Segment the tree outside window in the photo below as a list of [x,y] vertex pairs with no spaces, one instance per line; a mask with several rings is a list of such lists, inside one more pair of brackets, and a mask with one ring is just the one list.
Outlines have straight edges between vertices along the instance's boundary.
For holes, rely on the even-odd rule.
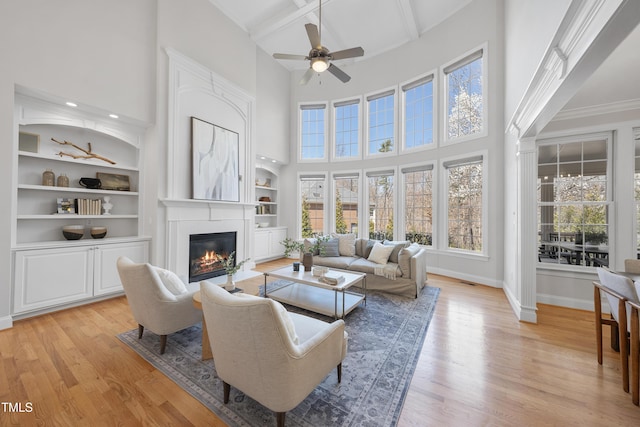
[[448,140],[479,133],[483,130],[483,63],[483,51],[481,50],[445,68],[444,72],[446,76],[447,92],[447,134]]
[[373,172],[367,173],[368,186],[369,218],[369,238],[379,240],[393,240],[394,234],[394,225],[393,221],[394,208],[394,176],[393,171],[385,171],[381,172]]
[[432,245],[432,235],[433,213],[432,205],[433,199],[433,165],[426,165],[412,168],[406,168],[402,169],[404,181],[405,234],[405,239],[412,242],[430,246]]
[[335,208],[335,232],[340,234],[349,233],[358,233],[358,222],[359,214],[358,205],[359,177],[356,175],[335,175],[334,180]]
[[539,248],[538,261],[545,263],[597,266],[607,265],[609,256],[608,243],[608,169],[608,142],[606,137],[600,138],[593,137],[574,142],[544,143],[538,147],[538,244]]
[[447,171],[448,193],[448,248],[477,252],[483,252],[483,242],[482,228],[483,220],[483,168],[482,157],[443,163]]
[[302,176],[300,180],[301,219],[301,237],[308,238],[324,234],[325,204],[324,187],[325,181],[324,176]]

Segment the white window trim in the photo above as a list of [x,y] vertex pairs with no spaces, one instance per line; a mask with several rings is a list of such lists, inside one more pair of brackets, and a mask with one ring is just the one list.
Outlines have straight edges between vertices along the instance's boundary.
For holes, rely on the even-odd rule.
[[[330,209],[331,215],[329,232],[331,233],[335,232],[336,226],[336,222],[335,211],[336,207],[335,201],[336,187],[335,182],[338,175],[338,179],[342,175],[357,175],[358,181],[358,210],[362,210],[362,206],[365,206],[363,202],[364,195],[362,190],[363,180],[363,175],[362,170],[358,169],[348,170],[333,171],[330,176],[331,182],[331,188]],[[362,224],[361,219],[362,215],[359,211],[358,216],[358,237],[368,237],[366,236],[362,236]]]
[[[356,97],[350,97],[331,101],[331,127],[330,129],[331,133],[330,137],[331,145],[331,149],[330,153],[331,157],[331,161],[339,162],[361,160],[363,151],[363,115],[365,108],[363,98],[361,95]],[[337,127],[336,122],[336,108],[335,104],[351,101],[356,101],[357,99],[359,107],[358,128],[358,155],[351,157],[337,157],[336,152],[336,131]]]
[[[452,60],[440,66],[440,77],[443,89],[441,110],[443,116],[441,120],[442,126],[442,136],[441,141],[443,146],[474,140],[488,136],[488,120],[489,102],[488,98],[489,88],[488,83],[489,69],[488,60],[489,54],[487,41],[481,45],[468,51]],[[482,96],[483,100],[482,129],[479,133],[453,138],[448,138],[448,112],[449,108],[448,93],[448,79],[445,73],[445,69],[451,65],[479,51],[482,50]]]
[[[399,142],[398,135],[398,92],[399,88],[397,85],[365,94],[363,98],[364,106],[363,111],[364,109],[362,148],[363,155],[365,159],[379,158],[381,157],[397,155]],[[393,91],[394,113],[394,142],[392,151],[385,153],[379,153],[371,154],[368,152],[369,134],[369,103],[368,98],[380,94],[384,93]]]
[[[400,100],[398,127],[398,131],[400,143],[400,154],[406,154],[435,149],[439,146],[439,133],[438,128],[439,118],[438,85],[438,75],[437,68],[426,73],[401,83],[399,86]],[[433,141],[431,144],[425,145],[419,147],[407,148],[406,145],[405,119],[406,119],[406,92],[402,89],[404,86],[420,80],[432,76],[432,96],[433,100],[432,111],[432,129]]]
[[311,172],[298,172],[297,174],[296,189],[297,187],[296,200],[297,206],[296,210],[297,214],[297,219],[296,221],[297,225],[296,234],[298,239],[302,239],[301,220],[302,209],[301,198],[301,177],[308,175],[314,175],[323,176],[324,191],[323,198],[324,213],[323,214],[323,229],[326,233],[328,223],[327,212],[328,200],[327,182],[328,172],[324,171],[315,171]]
[[[323,163],[328,161],[328,147],[330,138],[329,133],[328,119],[329,117],[328,102],[324,101],[318,102],[310,102],[298,103],[297,111],[298,117],[297,141],[298,161],[300,163]],[[309,106],[311,105],[323,105],[325,110],[324,127],[324,133],[325,137],[324,146],[324,153],[322,158],[316,159],[302,159],[302,112],[304,106]]]
[[[393,202],[392,207],[394,215],[394,240],[398,240],[398,229],[396,225],[397,217],[399,213],[398,210],[398,176],[399,172],[397,166],[390,166],[392,167],[372,168],[364,169],[362,179],[363,185],[363,196],[364,202],[363,204],[364,208],[361,214],[361,218],[363,221],[359,231],[365,238],[369,238],[369,207],[370,205],[368,181],[369,175],[367,174],[373,173],[389,171],[393,172],[394,192]],[[364,234],[361,230],[366,230]],[[368,185],[364,188],[364,184]]]
[[[438,229],[439,232],[438,247],[444,253],[455,255],[463,255],[469,257],[480,257],[484,258],[488,257],[489,252],[488,243],[489,232],[488,205],[488,195],[489,169],[488,150],[482,150],[471,152],[461,155],[444,158],[440,160],[439,167],[443,177],[441,181],[440,191],[442,195],[441,209],[439,214],[442,219],[441,224],[442,229]],[[478,156],[482,156],[483,173],[482,188],[482,252],[477,252],[452,248],[448,246],[448,232],[449,228],[448,217],[448,206],[449,182],[447,170],[443,165],[448,162],[472,158]]]
[[[554,137],[550,136],[536,140],[536,147],[581,142],[600,139],[606,139],[607,143],[607,198],[606,203],[610,220],[608,222],[608,230],[609,264],[614,266],[616,261],[616,247],[615,242],[617,219],[613,183],[615,176],[613,157],[614,153],[613,147],[614,141],[613,133],[610,131],[586,133],[577,134],[573,133],[568,134],[566,131]],[[593,273],[594,269],[593,267],[547,263],[535,261],[538,270],[549,270]],[[536,158],[536,175],[537,173],[538,161]],[[536,199],[536,209],[540,206]],[[536,228],[540,224],[536,222]]]
[[395,221],[402,231],[403,235],[400,240],[404,240],[404,235],[406,227],[406,222],[405,218],[406,210],[405,200],[407,184],[406,183],[406,174],[402,172],[402,169],[424,166],[432,166],[432,222],[431,226],[432,230],[432,242],[431,246],[420,245],[424,247],[433,249],[437,247],[437,240],[440,233],[436,226],[439,222],[439,213],[437,208],[438,192],[438,175],[439,177],[437,162],[432,161],[404,164],[399,167],[399,172],[401,183],[398,196],[399,207],[398,212],[399,218]]

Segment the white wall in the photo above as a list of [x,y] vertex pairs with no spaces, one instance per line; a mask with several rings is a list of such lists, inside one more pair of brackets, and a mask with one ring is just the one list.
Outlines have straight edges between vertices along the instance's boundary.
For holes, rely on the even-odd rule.
[[290,74],[286,69],[261,49],[257,49],[257,83],[256,106],[257,110],[256,117],[256,146],[253,152],[257,155],[277,160],[280,164],[289,162],[290,133],[289,133],[291,116],[289,106],[291,97]]
[[[345,85],[328,73],[313,77],[306,86],[299,86],[298,82],[303,72],[292,73],[291,134],[291,165],[285,169],[286,179],[279,182],[289,186],[284,191],[284,206],[296,207],[296,175],[298,171],[328,171],[362,169],[383,166],[408,164],[428,160],[437,160],[474,151],[486,150],[488,154],[488,211],[488,228],[484,230],[488,237],[488,255],[486,259],[456,256],[445,250],[430,250],[428,262],[429,271],[435,271],[493,286],[501,286],[503,269],[503,173],[503,139],[502,0],[476,0],[441,24],[421,36],[418,40],[371,59],[366,59],[350,64],[343,60],[338,65],[353,78]],[[376,159],[367,161],[312,164],[296,164],[296,146],[298,139],[298,102],[328,101],[366,94],[391,87],[433,70],[473,49],[480,47],[485,41],[488,45],[488,135],[468,142],[448,146],[411,155],[400,155],[392,158]],[[292,235],[297,226],[296,212],[293,208],[285,221]],[[440,93],[438,105],[443,106],[442,85],[438,82]],[[440,197],[434,206],[441,206],[444,195],[440,192]]]
[[[13,112],[15,84],[73,100],[78,103],[101,108],[146,123],[153,122],[155,115],[155,25],[156,9],[154,0],[129,1],[125,0],[109,0],[88,2],[81,0],[58,2],[43,0],[0,2],[0,54],[2,61],[0,80],[0,139],[6,147],[10,147],[18,130],[13,128]],[[10,312],[11,291],[10,210],[5,207],[0,213],[0,329],[4,326]],[[11,200],[14,153],[9,149],[0,161],[0,193],[4,200]]]

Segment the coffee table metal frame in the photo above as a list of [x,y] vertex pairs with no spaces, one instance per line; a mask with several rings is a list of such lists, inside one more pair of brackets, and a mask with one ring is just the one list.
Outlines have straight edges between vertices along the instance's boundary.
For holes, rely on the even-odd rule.
[[[366,307],[366,273],[361,273],[335,269],[331,269],[331,271],[340,273],[344,276],[345,280],[336,285],[331,285],[321,282],[319,277],[313,276],[312,272],[298,271],[293,271],[292,267],[288,266],[272,271],[264,273],[265,296],[281,302],[325,315],[332,316],[336,319],[344,317],[363,301]],[[267,277],[291,281],[292,283],[267,293]],[[362,282],[362,294],[348,291],[353,285]],[[342,303],[340,308],[338,302],[338,293],[342,293]],[[330,306],[330,293],[333,293],[333,311]]]

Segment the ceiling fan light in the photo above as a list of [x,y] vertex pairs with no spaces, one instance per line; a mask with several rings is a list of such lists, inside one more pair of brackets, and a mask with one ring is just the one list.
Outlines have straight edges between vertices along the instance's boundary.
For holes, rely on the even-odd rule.
[[328,69],[329,65],[327,58],[321,57],[316,57],[311,59],[311,66],[313,70],[319,73],[326,71]]

